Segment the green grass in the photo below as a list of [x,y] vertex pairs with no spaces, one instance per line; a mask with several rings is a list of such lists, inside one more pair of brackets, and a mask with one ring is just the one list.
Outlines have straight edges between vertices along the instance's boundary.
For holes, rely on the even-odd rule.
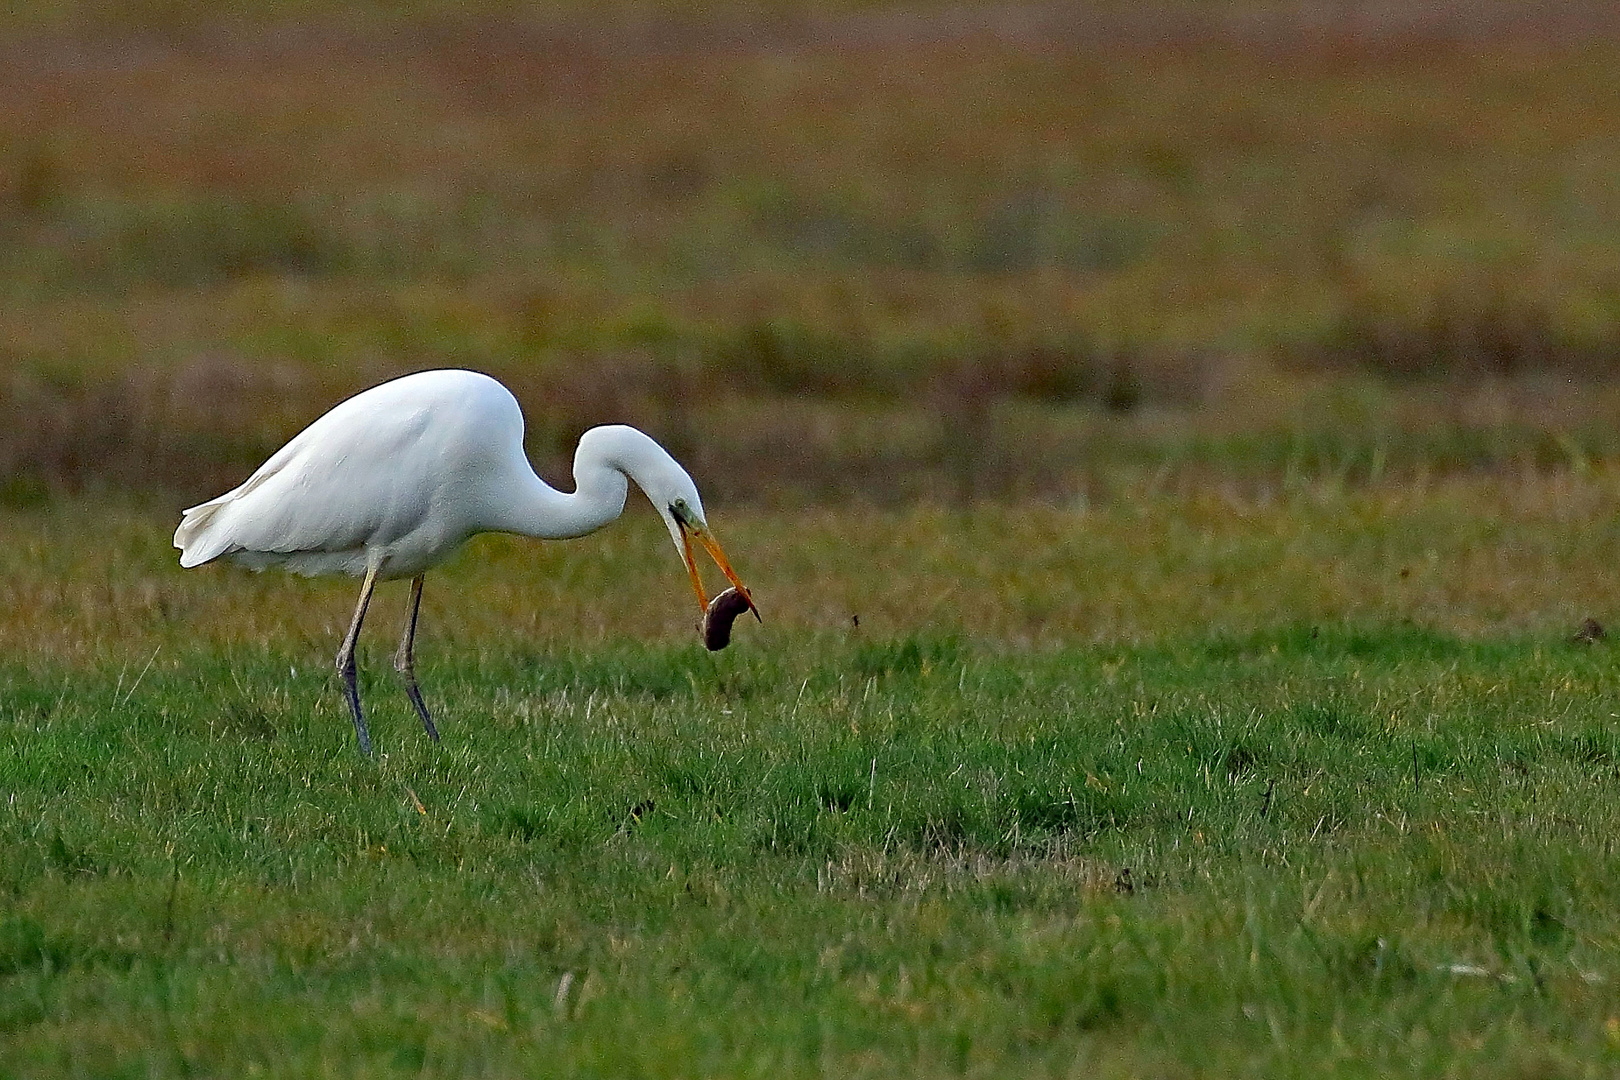
[[547,657],[513,650],[429,667],[448,737],[431,747],[396,700],[372,686],[383,758],[360,760],[324,673],[300,653],[196,651],[134,685],[111,671],[5,672],[4,1068],[17,1074],[227,1071],[597,1075],[1068,1074],[1088,1060],[1102,1073],[1357,1070],[1435,1075],[1615,1066],[1604,1022],[1616,1009],[1614,676],[1611,654],[1525,641],[1470,642],[1407,628],[1297,628],[1243,638],[1013,655],[924,636],[866,645],[824,640],[716,664],[693,646],[619,647]]
[[1268,504],[1141,494],[1074,514],[1053,511],[716,513],[716,522],[769,618],[711,657],[692,638],[678,565],[650,516],[578,545],[483,542],[430,581],[420,670],[446,739],[430,745],[387,669],[398,596],[384,594],[362,659],[379,758],[360,758],[328,668],[351,587],[172,567],[164,514],[83,504],[0,517],[15,600],[0,629],[0,1075],[502,1075],[652,1076],[1609,1075],[1620,1062],[1620,920],[1616,920],[1620,678],[1611,645],[1571,645],[1572,614],[1612,612],[1613,476],[1537,483],[1302,493]]

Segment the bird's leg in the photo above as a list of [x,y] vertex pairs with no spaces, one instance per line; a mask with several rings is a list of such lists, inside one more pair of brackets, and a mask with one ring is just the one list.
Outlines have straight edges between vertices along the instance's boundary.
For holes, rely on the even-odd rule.
[[404,633],[394,658],[394,667],[404,681],[406,692],[421,718],[427,733],[433,741],[439,742],[439,735],[422,697],[414,672],[414,639],[417,625],[424,575],[419,574],[412,581],[409,611]]
[[336,667],[344,686],[346,698],[350,708],[360,747],[364,753],[369,755],[372,751],[371,741],[363,715],[357,687],[357,674],[354,653],[360,631],[376,581],[377,567],[372,565],[367,571],[350,627],[336,657]]

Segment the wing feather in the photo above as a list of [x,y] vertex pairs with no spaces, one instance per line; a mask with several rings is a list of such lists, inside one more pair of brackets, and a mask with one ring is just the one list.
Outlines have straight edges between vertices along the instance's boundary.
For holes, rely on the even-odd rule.
[[190,567],[236,553],[279,555],[352,552],[371,544],[388,542],[414,527],[431,495],[423,466],[430,464],[434,449],[423,442],[432,416],[428,408],[387,409],[345,407],[366,404],[361,397],[336,407],[289,442],[236,489],[185,511],[173,541],[181,551],[181,566]]

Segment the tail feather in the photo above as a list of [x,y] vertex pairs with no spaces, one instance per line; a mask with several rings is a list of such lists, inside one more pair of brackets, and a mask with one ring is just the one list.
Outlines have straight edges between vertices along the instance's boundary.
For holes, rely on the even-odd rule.
[[181,550],[180,565],[184,568],[195,567],[236,549],[218,516],[232,501],[232,493],[183,511],[183,518],[174,536],[174,546]]
[[182,520],[174,536],[174,546],[182,551],[180,565],[184,568],[195,567],[223,555],[242,550],[243,545],[234,538],[228,511],[237,503],[280,471],[298,447],[299,439],[294,439],[263,464],[242,485],[209,501],[183,511]]

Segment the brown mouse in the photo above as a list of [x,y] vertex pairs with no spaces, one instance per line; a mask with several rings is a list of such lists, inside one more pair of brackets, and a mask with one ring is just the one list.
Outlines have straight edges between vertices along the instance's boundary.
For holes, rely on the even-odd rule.
[[754,610],[757,619],[758,613],[749,597],[733,586],[716,595],[709,603],[704,615],[701,628],[705,646],[711,651],[723,650],[730,642],[733,623],[745,611]]

